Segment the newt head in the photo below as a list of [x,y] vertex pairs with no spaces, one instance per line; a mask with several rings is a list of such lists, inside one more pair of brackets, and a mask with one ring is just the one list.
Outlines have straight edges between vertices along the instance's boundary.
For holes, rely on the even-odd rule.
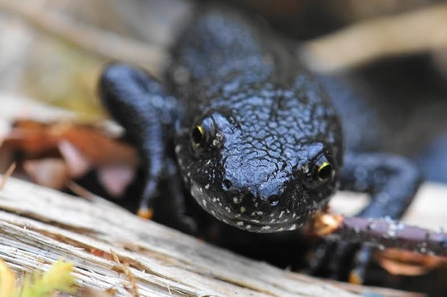
[[245,102],[228,110],[228,104],[215,104],[194,121],[190,128],[180,131],[176,144],[176,153],[182,175],[192,195],[201,206],[216,218],[238,228],[253,232],[276,232],[296,229],[315,211],[324,207],[337,186],[338,174],[341,165],[340,130],[336,117],[320,103],[307,100],[305,105],[298,100],[290,101],[281,91],[265,96],[256,95],[239,102]]

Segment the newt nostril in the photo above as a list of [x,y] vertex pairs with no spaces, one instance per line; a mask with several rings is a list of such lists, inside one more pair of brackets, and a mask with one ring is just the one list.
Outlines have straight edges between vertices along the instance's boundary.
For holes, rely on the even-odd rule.
[[273,207],[279,204],[279,200],[280,200],[278,195],[272,195],[268,197],[267,200],[270,204]]
[[230,180],[226,179],[224,179],[222,183],[223,190],[228,191],[232,186],[232,182]]

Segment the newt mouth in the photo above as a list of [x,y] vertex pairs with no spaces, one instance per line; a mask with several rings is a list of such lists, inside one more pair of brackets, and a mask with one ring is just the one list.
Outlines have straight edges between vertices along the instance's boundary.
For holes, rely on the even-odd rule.
[[269,221],[262,221],[254,219],[249,219],[233,216],[229,216],[224,214],[220,216],[221,212],[216,215],[218,219],[235,227],[252,232],[261,233],[269,233],[285,231],[292,231],[296,229],[302,225],[297,222],[299,221],[281,222],[275,222],[273,218]]
[[237,228],[251,232],[260,233],[271,233],[285,231],[292,231],[298,228],[302,225],[297,218],[288,220],[287,221],[283,220],[281,221],[274,217],[274,214],[269,214],[262,219],[249,218],[245,217],[240,214],[237,214],[220,209],[220,207],[211,207],[207,203],[207,208],[201,203],[202,207],[216,218],[221,221]]
[[201,187],[194,183],[191,184],[191,194],[202,208],[219,220],[234,227],[251,232],[260,233],[269,233],[285,231],[291,231],[296,229],[302,225],[302,216],[298,213],[284,207],[277,205],[272,207],[270,202],[266,201],[254,201],[241,198],[246,196],[225,197],[217,195],[215,196],[207,192],[205,187]]

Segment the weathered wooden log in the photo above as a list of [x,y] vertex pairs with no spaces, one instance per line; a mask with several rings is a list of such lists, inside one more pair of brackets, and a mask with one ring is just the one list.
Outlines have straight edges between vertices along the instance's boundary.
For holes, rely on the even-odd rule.
[[75,274],[80,284],[101,289],[115,288],[123,295],[128,295],[123,285],[127,278],[112,269],[117,263],[111,259],[111,251],[115,252],[122,263],[126,263],[135,276],[141,296],[169,296],[173,295],[202,296],[218,295],[285,296],[353,296],[348,293],[329,285],[301,275],[280,270],[264,263],[248,260],[224,250],[203,243],[193,238],[152,222],[144,221],[112,204],[99,198],[92,201],[88,201],[11,178],[0,193],[0,224],[1,228],[0,255],[15,271],[43,270],[60,257],[75,263]]
[[[74,273],[80,285],[100,289],[114,288],[118,290],[118,296],[130,296],[125,287],[129,280],[127,276],[114,269],[118,264],[111,257],[112,250],[134,275],[140,296],[359,296],[329,282],[282,270],[267,264],[247,259],[225,250],[213,246],[186,235],[153,222],[143,220],[113,204],[98,197],[90,201],[75,197],[12,178],[10,178],[0,193],[0,257],[16,272],[39,270],[45,270],[57,259],[63,258],[76,264]],[[389,291],[386,295],[400,296],[395,292]]]

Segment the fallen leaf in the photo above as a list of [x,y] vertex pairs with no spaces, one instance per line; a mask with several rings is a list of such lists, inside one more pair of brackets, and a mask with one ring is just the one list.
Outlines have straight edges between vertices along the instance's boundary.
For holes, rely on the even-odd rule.
[[[79,178],[91,170],[97,170],[99,180],[110,194],[114,196],[121,196],[134,177],[135,169],[139,164],[138,154],[132,146],[115,138],[116,134],[109,133],[106,125],[101,126],[69,121],[58,121],[50,123],[45,123],[32,120],[17,120],[10,132],[3,138],[2,150],[19,152],[22,160],[26,171],[35,182],[57,189],[62,189],[72,178]],[[34,162],[41,159],[58,158],[66,164],[50,161]]]
[[88,157],[93,166],[112,165],[126,165],[136,167],[139,163],[139,159],[135,149],[129,145],[111,138],[100,131],[93,129],[93,127],[77,126],[76,128],[72,128],[68,130],[63,134],[63,138],[71,143],[84,155]]
[[375,253],[375,258],[380,266],[392,274],[399,275],[415,276],[425,274],[436,268],[447,266],[447,257],[443,257],[430,255],[425,255],[408,251],[393,249],[386,249],[386,250]]
[[115,197],[119,197],[123,195],[126,188],[129,183],[133,180],[135,175],[135,169],[129,166],[122,166],[116,165],[118,166],[104,166],[97,170],[97,174],[98,178],[101,183],[108,191],[108,193]]
[[62,190],[66,186],[70,179],[67,163],[62,159],[50,158],[35,160],[24,161],[23,167],[26,172],[35,183],[55,189]]
[[21,151],[25,158],[33,158],[37,157],[45,152],[47,153],[57,151],[57,144],[59,139],[53,135],[49,134],[46,130],[46,126],[47,125],[28,120],[20,120],[14,124],[14,126],[10,133],[4,137],[2,147],[12,148]]
[[69,175],[73,178],[77,178],[82,176],[89,171],[92,165],[88,159],[71,143],[65,140],[60,141],[58,146],[60,152],[64,159],[67,164],[68,172],[69,170]]

